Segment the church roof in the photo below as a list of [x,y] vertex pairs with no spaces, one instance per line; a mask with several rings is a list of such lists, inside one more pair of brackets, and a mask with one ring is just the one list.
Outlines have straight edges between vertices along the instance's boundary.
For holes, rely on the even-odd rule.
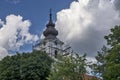
[[58,32],[55,28],[55,25],[52,20],[52,15],[51,10],[50,8],[49,21],[47,25],[46,24],[46,29],[43,33],[45,37],[45,39],[55,39],[58,34]]

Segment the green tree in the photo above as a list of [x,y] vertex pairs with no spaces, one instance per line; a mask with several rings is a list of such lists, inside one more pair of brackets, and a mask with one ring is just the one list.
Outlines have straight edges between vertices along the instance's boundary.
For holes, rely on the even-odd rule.
[[14,56],[10,56],[12,57],[8,56],[6,57],[1,61],[0,62],[0,80],[5,80],[18,79],[20,78],[19,68],[20,64],[19,65],[20,61],[19,62],[20,55],[16,55]]
[[115,26],[115,27],[111,29],[111,34],[110,34],[107,36],[105,36],[105,40],[106,39],[109,46],[111,47],[108,51],[108,53],[106,57],[106,71],[103,77],[105,80],[120,80],[120,70],[119,72],[120,66],[120,26]]
[[97,63],[92,65],[93,66],[92,70],[93,68],[93,72],[101,74],[101,76],[103,79],[104,80],[120,80],[120,70],[119,72],[120,66],[120,26],[115,26],[115,27],[111,29],[111,33],[109,35],[105,36],[105,38],[107,42],[109,49],[107,48],[103,48],[101,52],[98,52],[98,55],[96,57]]
[[96,63],[92,63],[90,66],[91,70],[92,69],[91,73],[95,76],[98,77],[103,78],[104,73],[105,75],[105,70],[106,60],[105,60],[107,53],[108,50],[107,47],[103,46],[103,48],[101,49],[102,50],[97,52],[97,56],[95,58],[97,62]]
[[1,62],[0,60],[0,80],[46,80],[46,76],[47,78],[50,72],[51,66],[51,64],[53,61],[47,54],[39,51],[34,51],[31,53],[25,53],[21,54],[17,53],[18,54],[13,56],[9,56],[5,57]]
[[86,59],[84,54],[84,56],[80,56],[77,54],[73,55],[65,56],[64,57],[58,56],[58,60],[54,60],[56,61],[54,62],[51,70],[51,74],[49,76],[48,80],[84,80],[84,74],[86,73],[86,69],[85,66],[87,66],[86,61],[85,63]]

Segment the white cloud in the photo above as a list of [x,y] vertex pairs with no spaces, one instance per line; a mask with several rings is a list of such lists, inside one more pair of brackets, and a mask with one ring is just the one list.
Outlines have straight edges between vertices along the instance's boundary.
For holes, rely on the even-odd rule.
[[33,42],[37,40],[38,40],[38,39],[37,35],[33,35],[29,33],[29,27],[31,26],[31,22],[28,20],[23,20],[22,16],[18,15],[18,16],[11,14],[12,15],[8,15],[6,18],[6,23],[4,23],[0,18],[0,23],[2,26],[0,29],[0,59],[6,56],[6,55],[10,55],[8,53],[9,50],[14,50],[12,51],[16,50],[20,50],[18,49],[25,44],[28,44]]
[[0,60],[6,56],[8,56],[8,53],[6,49],[2,47],[0,47]]
[[97,50],[100,50],[105,43],[104,36],[108,34],[110,29],[116,25],[120,24],[120,20],[119,13],[114,9],[114,5],[108,0],[80,0],[77,2],[72,2],[69,9],[64,9],[57,13],[57,15],[56,28],[57,28],[59,32],[59,36],[58,37],[64,41],[72,45],[73,48],[81,53],[87,52],[88,54],[88,56],[95,56],[95,52],[96,54]]
[[0,25],[1,27],[4,23],[0,18]]

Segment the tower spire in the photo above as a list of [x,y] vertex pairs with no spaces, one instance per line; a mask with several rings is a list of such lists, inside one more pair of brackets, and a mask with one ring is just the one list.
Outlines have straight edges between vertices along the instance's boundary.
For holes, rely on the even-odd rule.
[[50,7],[49,19],[49,21],[47,25],[46,24],[47,28],[49,26],[53,26],[54,28],[55,25],[52,20],[52,9]]
[[49,13],[50,20],[48,21],[52,22],[52,9],[50,7],[50,15]]
[[43,33],[45,37],[45,39],[56,39],[57,34],[58,36],[58,31],[55,29],[55,25],[53,21],[52,20],[52,10],[50,9],[49,17],[49,21],[47,25],[45,26],[47,27],[45,31]]

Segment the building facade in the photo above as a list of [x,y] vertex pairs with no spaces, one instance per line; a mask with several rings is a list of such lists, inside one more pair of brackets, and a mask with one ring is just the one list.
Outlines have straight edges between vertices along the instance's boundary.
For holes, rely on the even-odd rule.
[[34,50],[38,50],[43,51],[47,53],[48,53],[49,56],[54,57],[56,58],[58,54],[66,55],[70,53],[71,51],[71,47],[67,45],[64,44],[64,42],[57,38],[58,32],[55,27],[55,25],[52,19],[51,9],[50,11],[49,18],[49,22],[47,23],[45,31],[43,32],[44,38],[45,39],[40,40],[40,42],[34,46]]

